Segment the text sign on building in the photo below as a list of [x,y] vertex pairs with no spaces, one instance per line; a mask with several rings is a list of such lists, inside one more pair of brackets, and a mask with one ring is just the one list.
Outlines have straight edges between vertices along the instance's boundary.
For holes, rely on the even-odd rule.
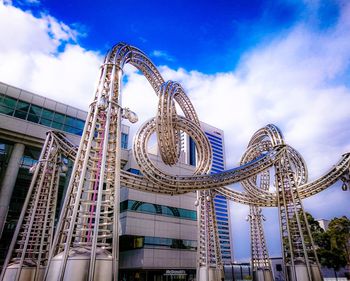
[[163,275],[172,276],[180,276],[187,275],[185,270],[166,270],[165,274]]

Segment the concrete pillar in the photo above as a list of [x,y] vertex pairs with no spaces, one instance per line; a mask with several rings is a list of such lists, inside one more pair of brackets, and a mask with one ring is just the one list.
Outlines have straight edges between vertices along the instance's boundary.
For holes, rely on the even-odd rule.
[[5,172],[0,191],[0,236],[1,238],[8,211],[11,198],[16,181],[20,165],[20,162],[24,152],[25,145],[20,143],[16,143],[13,148],[9,162]]

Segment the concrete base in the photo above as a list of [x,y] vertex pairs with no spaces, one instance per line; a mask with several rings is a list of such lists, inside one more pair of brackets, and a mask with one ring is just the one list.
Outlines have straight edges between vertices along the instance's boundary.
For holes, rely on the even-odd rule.
[[223,281],[224,279],[224,277],[223,270],[219,268],[201,267],[197,270],[197,281]]
[[317,265],[312,263],[311,268],[311,280],[310,279],[308,274],[307,267],[303,262],[300,262],[295,264],[295,275],[293,274],[292,267],[287,265],[286,267],[287,269],[288,279],[289,281],[323,281],[323,278],[321,273]]
[[[2,281],[15,281],[18,273],[19,274],[20,274],[18,281],[34,281],[37,269],[36,267],[23,266],[21,270],[18,264],[10,264],[5,270],[4,277]],[[36,280],[39,281],[43,280],[44,275],[46,267],[41,267],[39,270],[38,275]]]
[[255,271],[253,271],[253,281],[272,281],[274,280],[271,271],[267,269],[259,269]]
[[[90,251],[86,249],[81,248],[70,251],[65,270],[63,273],[63,281],[84,281],[88,280],[89,269],[90,263]],[[112,271],[112,256],[107,250],[97,249],[95,269],[94,280],[97,281],[101,280],[106,281],[111,281],[113,276]],[[63,259],[63,252],[52,258],[52,260],[48,272],[46,281],[55,281],[59,280],[60,272]]]

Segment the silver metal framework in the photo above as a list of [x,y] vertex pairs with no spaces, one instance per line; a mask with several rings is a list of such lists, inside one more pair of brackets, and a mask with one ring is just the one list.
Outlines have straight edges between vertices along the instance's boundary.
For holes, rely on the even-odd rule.
[[[213,199],[217,193],[236,202],[250,205],[250,216],[252,235],[253,268],[271,272],[261,221],[261,213],[259,207],[279,207],[284,260],[288,268],[288,281],[321,280],[317,265],[317,259],[301,200],[327,188],[349,172],[350,154],[345,154],[336,166],[327,173],[315,181],[308,183],[306,166],[303,159],[297,151],[285,143],[282,134],[276,126],[268,125],[254,134],[241,161],[241,166],[216,174],[208,174],[211,166],[212,154],[210,143],[200,127],[199,120],[192,104],[180,84],[171,81],[165,82],[154,65],[143,52],[134,47],[121,43],[114,46],[107,54],[101,69],[99,81],[87,118],[78,151],[69,148],[69,157],[75,158],[74,166],[53,242],[45,246],[44,240],[51,241],[52,232],[49,232],[50,238],[43,238],[37,243],[40,247],[39,256],[34,258],[36,266],[47,266],[44,280],[118,280],[119,246],[119,199],[120,185],[143,191],[167,194],[181,194],[192,191],[198,191],[197,199],[199,227],[198,240],[198,271],[197,278],[202,281],[220,280],[222,276],[222,266]],[[121,118],[127,118],[133,122],[138,119],[130,110],[121,108],[121,92],[122,70],[125,64],[131,64],[143,73],[159,98],[157,115],[142,125],[135,137],[133,147],[134,157],[139,165],[143,177],[121,170],[120,148],[121,136]],[[180,131],[187,133],[196,142],[197,156],[197,166],[193,175],[187,176],[167,174],[154,164],[148,155],[147,144],[152,134],[156,133],[161,157],[165,164],[172,165],[177,163],[180,153]],[[33,180],[37,181],[36,176],[44,174],[48,177],[43,182],[50,182],[46,189],[57,185],[57,171],[54,175],[37,171]],[[32,228],[40,220],[31,210],[28,216],[29,223],[22,226]],[[244,192],[234,190],[225,186],[242,181]],[[54,158],[53,165],[40,164],[41,169],[51,167],[57,170],[58,159]],[[42,158],[46,159],[50,145],[48,140],[44,146]],[[275,176],[276,190],[269,189],[271,176]],[[40,210],[40,196],[30,207]],[[32,238],[25,237],[21,245],[28,245]],[[52,231],[52,219],[47,217],[46,221]],[[176,102],[184,115],[176,113]],[[30,209],[27,202],[22,217]],[[26,260],[23,254],[20,258],[22,266]],[[46,210],[53,210],[51,205]],[[47,248],[51,248],[48,256]],[[268,274],[264,280],[269,280]]]
[[[221,264],[212,199],[217,192],[234,201],[255,206],[279,207],[281,218],[281,229],[289,228],[294,221],[298,222],[298,229],[292,233],[299,235],[306,235],[307,225],[305,221],[301,222],[300,216],[303,212],[301,204],[301,199],[316,193],[330,186],[349,170],[350,154],[345,154],[336,167],[324,176],[314,182],[306,183],[307,175],[304,162],[299,154],[291,147],[285,144],[282,135],[276,126],[269,125],[260,130],[254,135],[242,160],[242,166],[212,175],[207,174],[211,166],[212,155],[210,143],[201,129],[195,110],[183,89],[178,83],[170,81],[165,82],[156,68],[143,52],[134,47],[121,43],[115,46],[109,51],[101,68],[100,80],[89,113],[73,170],[67,196],[57,229],[46,278],[50,280],[67,280],[78,272],[74,266],[77,259],[85,259],[84,266],[87,271],[79,280],[95,280],[101,273],[105,279],[117,279],[118,257],[118,237],[112,233],[118,233],[119,184],[144,191],[168,194],[178,194],[198,190],[199,224],[198,268],[205,268],[206,273],[197,272],[200,280],[220,280],[220,274],[208,274],[210,268],[220,268]],[[143,176],[139,176],[120,170],[120,123],[122,112],[120,101],[122,69],[127,62],[141,71],[150,83],[159,98],[157,115],[142,126],[136,134],[133,151]],[[187,133],[196,143],[198,165],[193,176],[169,175],[156,166],[148,157],[147,144],[152,134],[156,133],[161,157],[165,164],[172,165],[178,162],[180,148],[179,141],[180,131]],[[276,182],[278,187],[276,193],[263,188],[257,188],[254,178],[271,167],[275,167]],[[283,238],[284,257],[289,257],[295,269],[296,255],[291,255],[300,244],[296,242],[289,248]],[[311,237],[302,240],[303,252],[298,257],[303,257],[309,273],[311,257],[305,244]],[[241,181],[244,182],[245,192],[239,192],[224,186]],[[180,117],[176,111],[175,101],[185,115]],[[293,234],[288,230],[286,236],[291,241]],[[295,219],[289,215],[294,209]],[[288,184],[284,179],[288,173]]]
[[[305,213],[302,207],[301,199],[299,193],[299,186],[303,184],[307,181],[307,172],[306,165],[304,161],[297,151],[290,147],[283,152],[283,156],[274,164],[274,171],[279,213],[280,214],[281,236],[283,251],[284,262],[286,266],[286,272],[288,280],[322,280],[318,261]],[[243,163],[248,160],[255,157],[259,154],[258,150],[259,144],[265,143],[268,146],[274,146],[284,144],[283,136],[276,126],[270,125],[256,132],[249,144],[248,149],[243,158]],[[261,223],[261,216],[255,216],[258,211],[257,207],[251,207],[251,211],[256,213],[251,216],[252,248],[252,255],[253,271],[257,272],[256,263],[268,259],[263,233]],[[254,190],[258,189],[255,176],[247,181],[243,181],[242,184],[248,193],[255,196]],[[260,177],[260,189],[264,191],[269,190],[270,180],[270,171],[266,170]],[[260,274],[260,279],[257,275],[255,280],[270,280],[271,276]],[[263,254],[262,260],[259,260],[256,245],[259,245]],[[271,271],[269,266],[265,263],[265,269]]]
[[262,222],[262,220],[265,220],[260,207],[254,206],[250,206],[249,211],[248,219],[250,223],[251,247],[251,254],[253,278],[254,281],[271,281],[273,280],[271,264],[270,261],[267,248]]
[[15,281],[22,280],[42,280],[43,275],[45,270],[54,232],[54,225],[57,206],[59,178],[61,173],[64,172],[66,167],[63,161],[63,157],[68,158],[74,158],[75,150],[74,145],[68,141],[62,133],[50,131],[47,135],[41,154],[37,163],[33,168],[34,172],[24,205],[11,243],[3,267],[0,280],[11,280]]

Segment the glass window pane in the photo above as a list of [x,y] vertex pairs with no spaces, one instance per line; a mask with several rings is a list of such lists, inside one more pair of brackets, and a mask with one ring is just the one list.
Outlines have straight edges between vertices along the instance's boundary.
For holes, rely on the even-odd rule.
[[34,114],[38,116],[39,117],[41,116],[42,108],[38,106],[34,105],[31,105],[29,113],[30,112],[32,114]]
[[123,149],[127,149],[128,147],[128,134],[122,133],[121,136],[121,148]]
[[0,105],[0,113],[7,114],[5,115],[9,115],[13,116],[12,115],[14,111],[14,110],[5,106]]
[[63,128],[63,130],[69,133],[75,134],[76,130],[76,129],[70,126],[65,125]]
[[55,121],[55,122],[63,124],[64,123],[65,115],[55,112],[54,115],[53,121]]
[[4,105],[6,105],[6,106],[14,109],[16,104],[16,99],[11,98],[9,97],[5,97],[4,100]]
[[30,104],[29,103],[18,100],[16,107],[17,110],[27,111],[29,107]]
[[68,116],[67,115],[64,123],[64,124],[72,127],[75,125],[75,118]]
[[46,109],[43,109],[42,113],[42,117],[48,120],[52,120],[53,118],[54,112]]
[[120,202],[120,212],[123,212],[127,210],[128,208],[128,200],[124,200],[126,201]]
[[140,208],[137,209],[140,211],[142,211],[150,213],[156,213],[156,209],[154,205],[153,204],[145,203],[141,205]]
[[61,130],[63,125],[63,124],[56,122],[53,121],[51,127],[57,129]]
[[63,129],[65,131],[73,134],[80,135],[81,137],[82,133],[82,130],[69,126],[65,125],[64,124]]
[[37,123],[39,122],[39,117],[37,115],[33,114],[28,114],[27,120],[32,122]]
[[76,119],[75,123],[75,127],[81,130],[85,129],[84,128],[84,124],[86,123],[82,120]]
[[141,175],[141,174],[140,170],[132,168],[128,168],[130,169],[126,170],[132,173],[137,175]]
[[14,116],[18,118],[24,119],[25,121],[27,114],[28,113],[24,111],[20,111],[16,110]]
[[50,127],[51,125],[51,120],[48,120],[43,118],[40,120],[40,124]]

